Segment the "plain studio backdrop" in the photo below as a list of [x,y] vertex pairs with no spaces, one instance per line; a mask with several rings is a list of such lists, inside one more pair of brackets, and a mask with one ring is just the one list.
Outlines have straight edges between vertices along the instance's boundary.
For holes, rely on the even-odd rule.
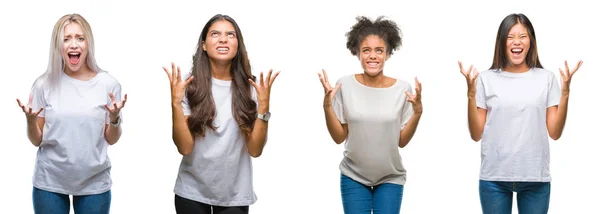
[[599,213],[597,179],[600,174],[596,168],[600,160],[597,132],[599,79],[599,47],[596,22],[600,17],[590,1],[562,1],[558,3],[543,1],[405,1],[364,1],[337,3],[322,1],[268,2],[216,1],[163,1],[152,3],[144,1],[23,1],[3,2],[0,11],[1,28],[0,41],[1,63],[5,76],[0,78],[2,147],[0,154],[1,182],[0,213],[33,213],[31,197],[33,172],[37,149],[27,139],[25,118],[15,101],[16,97],[26,101],[34,79],[46,71],[50,40],[54,23],[65,13],[80,13],[90,22],[95,37],[97,62],[119,80],[129,98],[124,111],[123,135],[117,144],[109,147],[113,178],[111,213],[174,213],[174,186],[181,158],[171,138],[171,117],[169,82],[161,67],[176,62],[188,73],[201,29],[211,16],[220,13],[230,15],[238,22],[243,34],[254,74],[271,69],[281,72],[272,89],[269,140],[261,157],[254,159],[254,187],[259,201],[250,207],[251,213],[342,213],[339,164],[343,156],[344,145],[335,145],[327,132],[322,108],[323,92],[317,73],[326,68],[332,83],[344,75],[362,72],[359,62],[345,47],[345,34],[355,22],[355,16],[364,15],[374,18],[382,14],[397,22],[403,33],[403,46],[386,62],[384,74],[410,82],[414,86],[414,77],[418,76],[423,85],[422,99],[424,112],[415,136],[407,147],[399,150],[408,173],[402,204],[402,213],[481,213],[478,191],[478,179],[480,163],[480,144],[470,139],[467,126],[466,83],[457,66],[457,59],[483,70],[491,65],[497,29],[503,18],[510,13],[525,13],[531,20],[537,33],[540,59],[543,65],[557,75],[565,59],[573,66],[581,59],[585,62],[573,79],[566,127],[560,140],[551,142],[552,193],[549,213]]

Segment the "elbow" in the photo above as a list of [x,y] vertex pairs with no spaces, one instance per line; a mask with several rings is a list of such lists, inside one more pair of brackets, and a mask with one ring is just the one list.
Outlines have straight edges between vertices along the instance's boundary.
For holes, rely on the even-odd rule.
[[254,158],[257,158],[261,156],[262,155],[262,151],[249,151],[250,156]]
[[559,139],[561,136],[561,134],[555,133],[549,133],[551,139],[553,139],[555,141],[559,140]]
[[186,156],[190,154],[191,154],[192,150],[193,149],[180,148],[182,147],[178,148],[178,151],[181,155]]
[[479,142],[482,138],[482,136],[481,135],[477,135],[471,134],[471,139],[475,142]]

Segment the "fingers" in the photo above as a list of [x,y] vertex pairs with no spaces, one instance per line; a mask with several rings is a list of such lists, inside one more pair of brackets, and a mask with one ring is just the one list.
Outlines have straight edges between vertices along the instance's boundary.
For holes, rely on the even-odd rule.
[[324,77],[324,81],[327,83],[329,83],[328,76],[325,70],[326,69],[322,69],[323,77]]
[[568,78],[564,71],[562,70],[564,69],[559,68],[559,73],[561,77],[562,80],[567,80]]
[[194,78],[194,76],[190,76],[184,83],[184,87],[191,83]]
[[479,74],[478,70],[477,69],[476,67],[473,71],[473,76],[470,80],[471,85],[472,84],[476,84],[475,83]]
[[127,100],[127,93],[126,95],[125,93],[124,98],[122,101],[121,108],[123,108],[124,107]]
[[40,108],[40,110],[38,110],[35,114],[36,117],[42,112],[44,108]]
[[572,73],[573,75],[577,70],[578,72],[578,70],[582,64],[584,62],[580,60],[579,60],[577,64],[573,70]]
[[272,72],[274,70],[270,69],[265,80],[265,82],[269,83],[270,84],[271,80],[270,82],[271,78]]
[[421,82],[419,82],[417,77],[415,77],[415,90],[417,95],[421,93],[421,88],[422,90],[421,86]]
[[162,66],[163,69],[171,82],[172,79],[172,76],[170,71],[164,66]]
[[331,92],[331,96],[335,96],[335,95],[340,88],[341,88],[341,84],[338,83],[336,86],[337,87],[335,87],[330,90]]
[[263,74],[263,72],[261,72],[260,75],[260,81],[259,82],[261,86],[264,85]]
[[111,92],[109,92],[109,98],[110,98],[112,103],[113,103],[117,102],[115,101],[115,97],[113,93]]
[[176,67],[175,63],[172,62],[171,65],[171,74],[172,80],[173,82],[177,80]]
[[460,61],[458,61],[459,69],[460,67],[460,72],[464,75],[465,74],[464,69],[462,65],[462,62]]
[[16,100],[19,106],[19,107],[23,107],[23,106],[20,100],[17,98]]
[[106,110],[110,113],[114,112],[112,111],[114,110],[110,109],[110,108],[106,103],[104,106]]
[[176,81],[178,82],[182,80],[181,75],[181,70],[179,66],[177,66],[177,72]]
[[258,88],[258,87],[256,83],[251,79],[250,78],[248,79],[251,85],[253,85],[257,90]]
[[271,86],[272,85],[274,81],[280,73],[280,71],[277,71],[270,80],[269,85]]
[[564,61],[565,70],[567,74],[570,74],[570,70],[568,66],[567,60]]
[[326,84],[324,77],[321,73],[318,73],[319,77],[319,79],[322,85],[325,90],[326,93],[328,89],[328,84]]

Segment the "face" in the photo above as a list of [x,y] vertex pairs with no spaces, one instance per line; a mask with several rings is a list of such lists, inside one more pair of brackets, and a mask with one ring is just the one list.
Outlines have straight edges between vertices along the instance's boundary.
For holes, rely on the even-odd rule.
[[233,25],[229,21],[223,20],[219,20],[221,21],[214,22],[211,27],[210,27],[206,36],[206,40],[202,44],[203,50],[206,51],[210,59],[214,61],[218,61],[229,62],[235,57],[237,52],[238,46],[237,34]]
[[359,58],[362,67],[366,74],[373,76],[378,75],[383,69],[385,62],[389,57],[387,54],[385,41],[380,37],[376,35],[369,35],[361,42],[359,51]]
[[522,24],[518,23],[518,24],[512,27],[509,32],[506,45],[507,57],[509,59],[510,65],[515,66],[524,65],[525,60],[527,55],[530,48],[530,38],[527,30]]
[[88,51],[87,48],[87,41],[84,33],[80,25],[76,23],[71,23],[66,25],[64,29],[63,48],[63,58],[65,61],[66,68],[68,71],[75,72],[79,71],[83,66],[86,66],[86,59]]

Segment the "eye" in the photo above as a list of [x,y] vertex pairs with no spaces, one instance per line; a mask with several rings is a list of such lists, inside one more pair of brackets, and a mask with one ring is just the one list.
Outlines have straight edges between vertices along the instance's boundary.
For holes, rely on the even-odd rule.
[[64,37],[63,42],[68,42],[69,40],[69,38],[65,38]]
[[219,33],[217,32],[212,32],[211,35],[213,37],[218,37],[219,35]]
[[367,54],[371,51],[368,49],[364,49],[362,52],[366,54]]
[[382,54],[383,52],[383,50],[379,49],[377,51],[378,54]]
[[229,38],[235,38],[236,36],[234,32],[230,32],[227,34]]
[[79,37],[78,40],[79,41],[84,41],[84,38],[83,37]]

